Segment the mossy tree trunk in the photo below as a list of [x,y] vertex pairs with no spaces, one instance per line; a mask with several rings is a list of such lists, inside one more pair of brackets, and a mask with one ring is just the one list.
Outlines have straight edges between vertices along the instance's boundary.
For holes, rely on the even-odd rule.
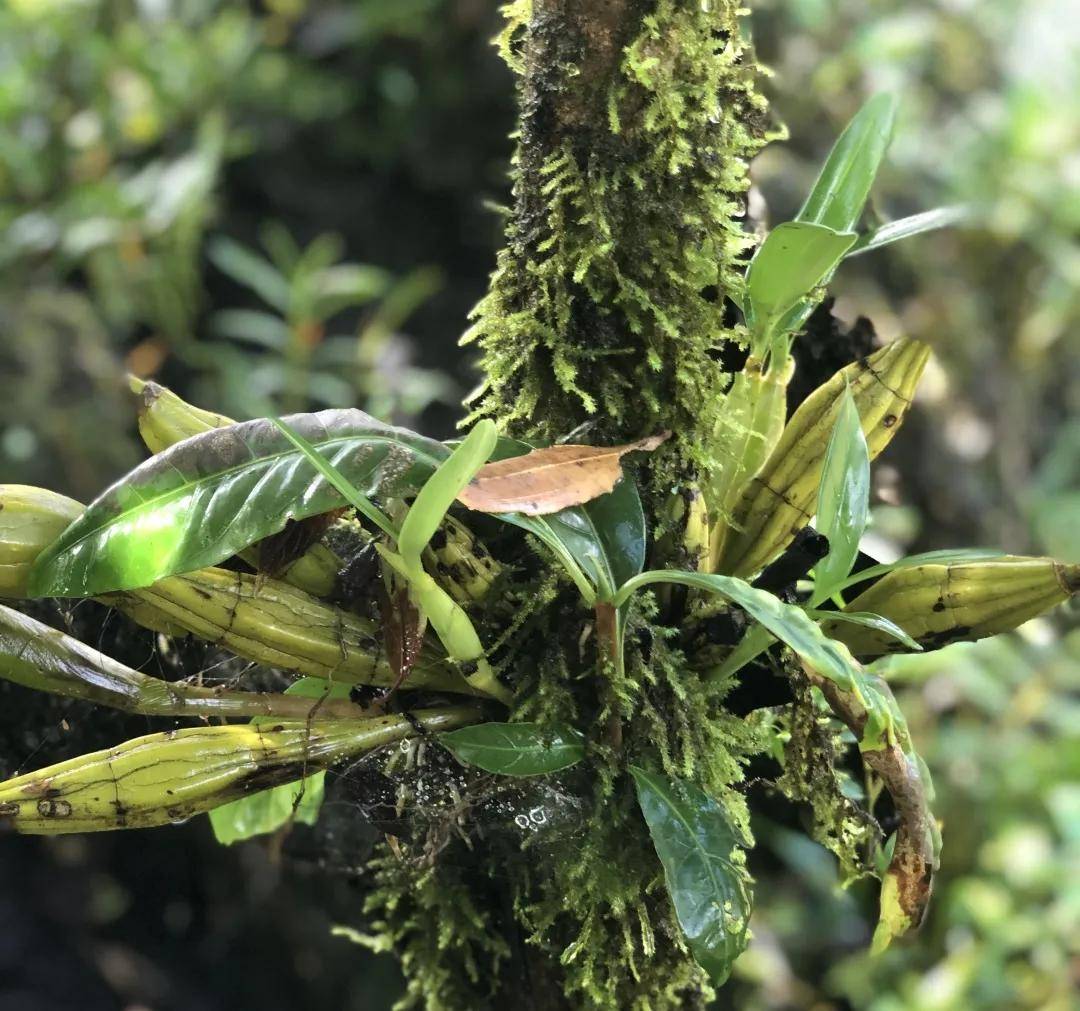
[[[722,347],[742,337],[727,321],[726,299],[749,243],[742,222],[749,159],[765,140],[765,105],[754,90],[755,65],[739,34],[737,2],[693,0],[513,0],[499,47],[519,78],[520,124],[506,245],[467,339],[481,347],[485,383],[472,402],[473,417],[492,416],[512,435],[550,440],[586,426],[581,437],[593,443],[616,442],[669,429],[674,435],[636,476],[643,491],[655,560],[679,540],[670,515],[674,491],[694,486],[711,463],[707,448],[726,381],[719,362]],[[758,744],[753,728],[723,708],[724,687],[708,684],[678,648],[679,613],[647,601],[629,614],[625,670],[614,670],[596,640],[600,623],[556,574],[539,572],[519,603],[533,615],[509,647],[521,699],[514,718],[569,721],[593,730],[592,760],[555,781],[526,786],[501,798],[504,814],[543,812],[543,831],[502,837],[482,827],[490,800],[475,803],[461,830],[469,841],[414,842],[385,855],[371,901],[377,947],[401,953],[414,1003],[425,1007],[477,1010],[512,1002],[524,1008],[686,1009],[704,1005],[713,991],[684,946],[624,768],[642,759],[696,782],[723,801],[733,821],[747,831],[746,803],[734,787]]]
[[753,90],[754,67],[740,40],[736,5],[725,0],[709,7],[683,0],[521,0],[508,9],[510,21],[501,48],[519,75],[520,125],[512,216],[490,293],[477,308],[475,325],[466,338],[482,346],[486,386],[475,407],[521,434],[555,437],[588,420],[610,437],[627,437],[658,428],[672,428],[690,445],[708,421],[708,407],[723,383],[715,355],[726,334],[725,298],[737,259],[748,244],[742,225],[747,161],[763,142],[764,104]]

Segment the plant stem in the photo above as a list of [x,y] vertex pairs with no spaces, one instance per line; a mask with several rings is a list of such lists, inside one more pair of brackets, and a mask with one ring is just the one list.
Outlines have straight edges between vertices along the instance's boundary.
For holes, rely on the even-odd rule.
[[347,701],[293,697],[269,693],[253,693],[169,682],[140,673],[94,650],[79,641],[7,607],[0,607],[0,678],[40,691],[88,701],[127,712],[151,716],[192,717],[248,717],[270,716],[287,719],[341,719],[369,717],[372,713]]
[[[895,899],[906,922],[902,929],[912,929],[921,923],[930,899],[937,862],[934,842],[937,832],[920,768],[905,751],[901,742],[884,740],[880,748],[860,750],[867,766],[880,777],[891,797],[900,820],[893,855],[886,876],[886,883],[891,877],[895,890]],[[868,719],[867,709],[859,698],[818,673],[804,662],[802,666],[811,683],[819,689],[836,716],[848,726],[861,743]],[[879,692],[892,700],[891,688],[879,678],[876,686]],[[881,943],[876,933],[875,948]]]
[[601,601],[595,604],[596,627],[601,685],[601,694],[608,709],[607,726],[608,743],[617,754],[622,750],[623,738],[622,722],[618,707],[618,698],[611,680],[612,676],[620,677],[623,673],[623,652],[619,613],[611,602]]

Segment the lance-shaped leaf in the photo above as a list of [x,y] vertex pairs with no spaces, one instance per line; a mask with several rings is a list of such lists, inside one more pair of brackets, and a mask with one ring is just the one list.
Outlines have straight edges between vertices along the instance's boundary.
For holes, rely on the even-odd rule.
[[[259,571],[274,575],[278,574],[289,583],[323,598],[331,597],[334,587],[334,577],[344,563],[323,543],[313,542],[300,557],[290,562],[294,552],[317,530],[334,521],[335,511],[301,521],[290,521],[283,530],[241,554],[245,561],[256,566]],[[237,423],[233,419],[204,410],[186,402],[167,388],[129,376],[129,387],[138,399],[138,424],[141,437],[151,453],[158,453],[191,436]]]
[[280,419],[272,418],[272,423],[296,449],[300,451],[309,464],[360,514],[389,536],[396,536],[396,528],[388,516],[354,485],[311,443],[298,432]]
[[[330,511],[347,504],[343,497],[272,422],[260,419],[210,431],[183,441],[145,462],[102,494],[36,562],[29,588],[34,595],[82,596],[146,586],[167,575],[212,565],[282,529],[286,522]],[[292,416],[286,420],[364,495],[399,496],[417,490],[449,452],[443,445],[401,428],[385,425],[357,410],[335,410]]]
[[604,598],[610,598],[617,589],[642,569],[645,559],[646,530],[644,516],[636,486],[630,479],[626,479],[610,493],[584,505],[542,518],[547,528],[583,567]]
[[808,614],[817,620],[828,622],[830,628],[835,628],[838,623],[855,625],[868,629],[872,629],[896,640],[912,651],[921,651],[923,647],[894,622],[880,615],[863,612],[808,610]]
[[845,390],[826,454],[818,497],[817,514],[817,529],[829,541],[829,553],[814,568],[815,587],[812,603],[816,604],[828,598],[837,586],[848,574],[858,554],[860,541],[869,519],[870,461],[866,441],[862,431],[859,413],[849,390]]
[[[904,630],[889,620],[878,615],[862,612],[854,613],[808,609],[806,613],[815,621],[827,623],[830,630],[835,630],[837,623],[847,623],[872,628],[896,639],[912,651],[920,651],[923,647],[909,636]],[[778,639],[763,626],[757,625],[749,630],[722,663],[711,672],[710,679],[721,681],[731,676],[774,644]]]
[[653,450],[667,438],[669,432],[618,446],[604,447],[564,444],[531,450],[523,455],[500,459],[482,467],[458,496],[459,500],[471,509],[492,513],[515,512],[531,516],[548,515],[570,507],[588,502],[612,491],[622,475],[621,458],[629,452]]
[[852,231],[858,222],[874,179],[891,139],[897,104],[893,95],[879,94],[868,100],[852,119],[834,145],[808,198],[797,216],[796,221],[815,223],[842,232]]
[[970,217],[970,209],[964,206],[949,206],[931,210],[886,223],[873,230],[862,235],[846,254],[849,258],[864,253],[872,251],[913,236],[962,223]]
[[[363,752],[418,733],[411,721],[398,715],[378,718],[310,724],[304,721],[276,723],[267,728],[245,725],[202,727],[151,735],[0,782],[0,827],[27,834],[63,834],[173,824],[252,792],[292,780]],[[463,707],[414,711],[412,718],[429,733],[452,729],[476,720],[477,710]]]
[[734,962],[745,949],[752,902],[750,879],[744,865],[738,837],[721,806],[696,786],[631,766],[639,803],[664,871],[668,892],[693,956],[718,987],[727,980]]
[[642,574],[623,588],[626,595],[649,583],[668,581],[718,592],[739,604],[768,631],[788,644],[797,653],[810,680],[819,688],[832,709],[852,729],[865,762],[884,780],[902,817],[896,850],[889,866],[881,926],[874,945],[879,948],[898,933],[919,925],[929,897],[939,842],[929,808],[922,768],[913,750],[906,722],[889,688],[877,673],[865,670],[840,643],[830,641],[804,612],[734,578],[696,573],[656,571]]
[[488,723],[467,727],[441,735],[440,742],[462,762],[496,774],[521,777],[548,774],[570,767],[585,757],[585,738],[581,732],[566,724],[545,725],[521,722],[517,723]]
[[616,597],[616,603],[621,605],[636,591],[650,584],[673,583],[720,595],[738,605],[773,635],[785,643],[805,661],[831,680],[849,690],[855,690],[861,676],[861,669],[845,648],[829,639],[815,623],[800,607],[786,603],[767,591],[756,588],[740,578],[676,570],[652,570],[644,573],[627,582]]

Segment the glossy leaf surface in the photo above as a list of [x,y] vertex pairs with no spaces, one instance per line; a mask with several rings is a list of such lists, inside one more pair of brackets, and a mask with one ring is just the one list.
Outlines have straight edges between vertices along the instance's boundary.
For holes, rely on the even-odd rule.
[[833,147],[811,192],[797,217],[796,221],[820,224],[840,232],[851,231],[857,225],[874,179],[891,139],[897,103],[891,94],[879,94],[868,100],[851,120]]
[[277,417],[269,419],[275,427],[339,495],[361,515],[368,519],[382,531],[392,537],[396,536],[397,529],[388,517],[368,497],[363,494],[311,443],[283,420]]
[[734,962],[745,949],[752,902],[750,880],[739,854],[739,840],[720,804],[695,786],[632,766],[630,770],[634,779],[638,800],[664,871],[667,888],[680,924],[694,957],[717,986],[726,982]]
[[[620,599],[651,583],[670,582],[720,594],[740,606],[768,632],[783,642],[797,654],[807,668],[838,686],[842,691],[855,695],[864,709],[866,720],[860,747],[874,747],[882,739],[900,733],[906,738],[907,732],[903,717],[890,693],[882,690],[875,675],[868,673],[854,658],[844,643],[829,638],[805,611],[737,578],[675,570],[657,570],[644,573],[629,582],[619,594]],[[741,663],[746,663],[769,644],[765,636],[752,628],[745,637],[756,644],[741,657]],[[732,665],[723,664],[709,676],[714,680],[726,676]],[[733,656],[741,651],[738,646]]]
[[829,443],[822,472],[817,509],[817,530],[829,540],[829,554],[814,568],[815,586],[813,602],[818,603],[832,594],[837,586],[848,574],[858,554],[860,541],[869,519],[870,461],[866,440],[862,430],[859,413],[849,388],[844,393]]
[[442,735],[438,740],[462,762],[492,773],[511,776],[530,776],[552,773],[576,764],[585,757],[585,739],[583,733],[568,725],[543,725],[532,723],[488,723],[467,727]]
[[[179,443],[140,465],[101,495],[38,560],[31,575],[31,592],[38,596],[82,596],[146,586],[168,575],[215,564],[283,528],[288,519],[300,519],[345,506],[345,499],[270,420],[260,419],[210,431]],[[416,490],[449,453],[445,446],[404,429],[386,425],[357,410],[333,410],[288,417],[288,426],[303,436],[364,495],[402,495]]]
[[896,639],[913,651],[922,651],[923,647],[898,625],[889,619],[879,615],[867,612],[829,611],[822,611],[814,610],[807,613],[817,620],[831,621],[852,624],[882,632]]

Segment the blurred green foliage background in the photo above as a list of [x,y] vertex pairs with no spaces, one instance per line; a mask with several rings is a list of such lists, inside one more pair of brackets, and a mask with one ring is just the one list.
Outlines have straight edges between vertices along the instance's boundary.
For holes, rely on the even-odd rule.
[[[123,374],[154,376],[203,406],[239,416],[353,404],[445,436],[473,376],[455,341],[484,286],[499,239],[513,109],[510,77],[487,43],[499,21],[491,0],[9,0],[0,7],[0,480],[47,485],[86,500],[141,457]],[[875,530],[866,548],[884,559],[911,550],[979,543],[1080,561],[1080,26],[1071,0],[757,0],[748,23],[761,57],[776,73],[766,86],[791,141],[768,148],[755,165],[754,217],[784,221],[797,207],[835,134],[868,94],[886,88],[902,95],[902,117],[873,212],[885,220],[949,202],[971,205],[967,226],[851,260],[833,286],[839,317],[869,316],[883,339],[906,332],[931,342],[938,358],[907,428],[876,470]],[[936,782],[946,844],[937,900],[921,937],[874,962],[865,954],[873,903],[869,888],[837,893],[831,857],[797,833],[798,813],[759,820],[757,939],[719,1005],[739,1009],[866,1009],[873,1011],[1064,1011],[1077,1006],[1080,967],[1080,621],[1066,612],[1007,638],[898,663],[892,677]],[[0,980],[0,1009],[289,1007],[385,1008],[396,986],[393,972],[322,933],[330,919],[355,917],[359,899],[343,878],[311,877],[251,846],[214,851],[202,823],[140,843],[12,844],[2,888],[34,910],[18,921],[27,938],[45,924],[93,984],[78,1004],[34,989],[31,1004]],[[41,866],[77,885],[78,902],[56,913]],[[139,893],[155,858],[163,869],[160,904]],[[178,943],[193,953],[188,971],[161,967]],[[28,972],[18,944],[0,947],[0,964]],[[49,742],[28,732],[24,757]],[[212,967],[232,957],[242,975]],[[269,955],[254,938],[291,953]]]

